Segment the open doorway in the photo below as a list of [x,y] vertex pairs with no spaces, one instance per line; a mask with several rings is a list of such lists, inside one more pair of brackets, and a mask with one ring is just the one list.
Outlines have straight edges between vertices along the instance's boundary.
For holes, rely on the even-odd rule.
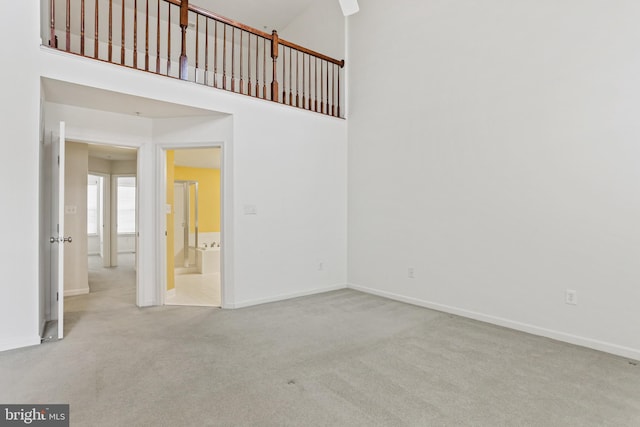
[[224,247],[221,232],[221,214],[222,210],[221,191],[221,147],[208,147],[206,148],[186,148],[166,150],[166,202],[167,206],[166,225],[167,245],[166,249],[167,271],[165,305],[191,305],[221,307],[221,255]]
[[135,304],[136,284],[137,232],[137,150],[129,148],[94,144],[88,144],[87,213],[87,243],[88,287],[90,293],[107,292],[114,298],[128,304]]

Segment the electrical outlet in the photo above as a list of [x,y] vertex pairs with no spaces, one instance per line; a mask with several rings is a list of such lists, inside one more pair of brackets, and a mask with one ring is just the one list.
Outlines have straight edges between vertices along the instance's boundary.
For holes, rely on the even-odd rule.
[[408,278],[412,278],[411,279],[415,278],[415,272],[413,267],[409,267],[408,270]]
[[571,305],[577,305],[577,291],[575,290],[567,289],[565,295],[565,303]]

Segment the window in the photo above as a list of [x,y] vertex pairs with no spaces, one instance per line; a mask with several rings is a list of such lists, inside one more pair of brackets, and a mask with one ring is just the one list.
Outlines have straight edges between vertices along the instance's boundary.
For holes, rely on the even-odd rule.
[[87,195],[87,233],[90,235],[95,235],[99,234],[101,221],[101,199],[102,177],[91,175],[88,176]]
[[136,177],[117,177],[117,234],[128,233],[136,233]]

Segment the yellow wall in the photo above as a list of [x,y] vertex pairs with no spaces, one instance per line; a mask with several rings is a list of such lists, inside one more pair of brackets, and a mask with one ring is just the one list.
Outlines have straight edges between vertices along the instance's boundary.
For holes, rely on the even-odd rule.
[[166,250],[167,276],[167,290],[174,289],[175,285],[174,268],[174,184],[174,150],[167,150],[166,155],[167,164],[166,171],[166,203],[171,206],[171,212],[166,215],[166,221],[167,245]]
[[[179,166],[175,166],[175,180],[189,180],[198,182],[198,211],[199,233],[208,232],[220,232],[220,169],[195,168]],[[195,233],[195,201],[194,190],[192,186],[191,190],[190,223],[190,231]],[[173,184],[171,187],[173,193]]]

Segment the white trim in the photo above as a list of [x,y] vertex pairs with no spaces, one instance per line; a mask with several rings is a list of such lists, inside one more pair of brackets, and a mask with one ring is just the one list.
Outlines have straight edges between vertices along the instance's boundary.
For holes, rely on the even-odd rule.
[[394,300],[418,306],[452,314],[488,323],[531,334],[548,338],[592,349],[601,351],[636,360],[640,360],[640,349],[635,349],[615,344],[544,328],[499,317],[441,304],[404,296],[397,294],[353,284],[347,284],[348,288]]
[[331,286],[313,289],[312,290],[297,292],[286,294],[281,294],[276,296],[258,299],[244,301],[233,304],[228,304],[227,308],[237,309],[268,303],[281,301],[289,299],[318,294],[338,290],[345,289],[349,286],[342,284],[338,284]]
[[165,294],[165,299],[175,297],[176,295],[176,288],[174,287],[175,288],[166,291]]
[[349,115],[349,99],[350,75],[350,55],[349,32],[350,34],[349,20],[347,16],[343,18],[344,20],[344,58],[345,62],[344,71],[344,93],[343,110],[344,120],[348,119]]
[[167,245],[166,208],[166,184],[167,180],[166,165],[166,148],[162,148],[160,144],[155,144],[155,152],[156,187],[156,199],[158,206],[154,209],[156,218],[156,232],[159,237],[156,247],[156,263],[157,286],[153,293],[157,296],[157,305],[165,305],[165,301],[167,296],[167,263],[166,259]]
[[[106,234],[110,234],[110,191],[111,174],[109,173],[98,172],[89,170],[89,175],[98,176],[102,178],[102,186],[101,190],[102,194],[102,199],[100,202],[102,209],[102,223],[97,226],[101,229],[97,236],[102,235],[102,241],[99,243],[100,249],[98,253],[101,257],[103,267],[110,267],[110,240]],[[90,234],[87,236],[89,237],[96,236]],[[96,254],[89,253],[89,255],[94,255]]]
[[135,262],[136,280],[136,306],[141,307],[154,306],[159,304],[160,296],[154,293],[156,282],[155,272],[153,264],[154,256],[157,249],[157,243],[153,237],[153,224],[149,225],[140,218],[154,218],[153,205],[155,184],[154,179],[153,149],[151,142],[140,146],[137,150],[136,177],[136,228],[137,232]]
[[47,318],[43,319],[40,328],[40,332],[39,334],[42,339],[44,336],[47,320],[45,319]]
[[86,288],[76,289],[65,289],[64,293],[64,297],[67,297],[81,295],[89,294],[90,293],[90,289],[91,288],[87,287]]
[[220,234],[223,247],[220,253],[221,258],[220,263],[220,288],[221,308],[234,308],[229,302],[233,294],[232,271],[233,260],[231,252],[233,237],[231,215],[233,203],[231,185],[231,180],[226,178],[231,176],[231,143],[223,141],[209,141],[205,142],[194,142],[177,144],[173,143],[156,143],[156,171],[157,180],[156,193],[157,199],[156,214],[157,234],[161,243],[156,246],[156,265],[158,277],[156,294],[160,297],[159,301],[160,305],[165,305],[165,300],[168,295],[167,286],[167,261],[166,210],[166,151],[193,148],[217,148],[221,149],[220,182]]
[[29,346],[40,345],[42,338],[38,335],[30,337],[23,337],[4,341],[0,341],[0,352],[20,348]]

